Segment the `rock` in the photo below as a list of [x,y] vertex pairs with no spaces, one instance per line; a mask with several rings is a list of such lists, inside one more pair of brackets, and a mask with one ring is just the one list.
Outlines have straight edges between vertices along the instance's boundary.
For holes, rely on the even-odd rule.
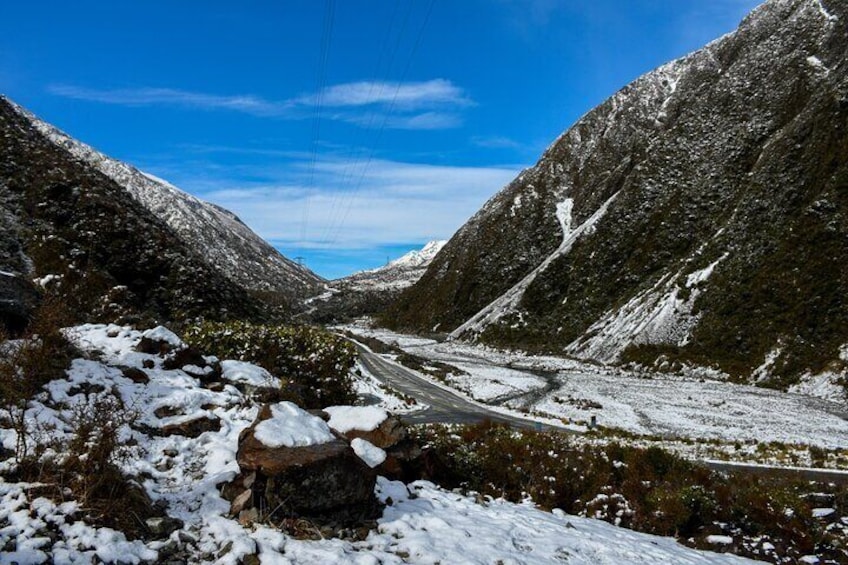
[[38,296],[32,284],[20,277],[0,274],[0,328],[4,329],[13,334],[23,331],[28,324],[30,316],[36,305]]
[[406,428],[397,416],[392,415],[385,419],[376,429],[369,431],[358,430],[354,429],[343,434],[349,440],[360,438],[365,440],[378,447],[385,449],[395,446],[407,438],[408,434]]
[[145,524],[150,533],[156,536],[163,537],[168,537],[173,532],[182,528],[184,524],[181,520],[167,516],[162,517],[156,517],[150,518],[145,521]]
[[163,369],[170,370],[181,369],[186,366],[192,366],[202,368],[208,367],[208,365],[203,355],[196,349],[192,347],[184,347],[168,355],[163,363]]
[[212,417],[202,416],[197,418],[180,423],[165,425],[160,428],[160,434],[165,436],[180,435],[190,438],[195,438],[208,431],[218,431],[222,428],[220,419],[214,416]]
[[122,375],[137,384],[147,384],[150,380],[148,375],[143,371],[135,367],[126,367],[121,369],[122,371]]
[[156,366],[155,365],[154,361],[150,359],[146,359],[142,361],[142,367],[146,369],[152,369]]
[[275,514],[288,517],[306,517],[317,520],[331,519],[342,522],[352,522],[373,517],[378,507],[373,492],[376,480],[376,473],[357,457],[353,450],[343,439],[329,434],[330,439],[314,445],[269,447],[255,437],[254,430],[258,424],[272,417],[271,407],[267,405],[262,408],[256,422],[240,437],[237,460],[242,473],[256,472],[253,490],[265,508],[276,509]]
[[231,515],[238,515],[246,508],[248,504],[252,502],[253,495],[253,491],[249,488],[245,490],[234,499],[231,505]]
[[259,514],[257,508],[253,508],[241,511],[238,516],[238,521],[241,525],[246,526],[258,521],[259,519]]

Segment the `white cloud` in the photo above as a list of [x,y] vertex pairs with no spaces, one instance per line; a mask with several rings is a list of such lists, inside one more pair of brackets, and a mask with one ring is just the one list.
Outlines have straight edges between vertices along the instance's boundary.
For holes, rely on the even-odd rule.
[[475,136],[471,138],[471,143],[476,146],[485,148],[506,149],[512,149],[519,148],[521,145],[517,142],[505,136]]
[[68,85],[51,85],[48,89],[49,93],[68,98],[125,106],[144,106],[161,105],[182,106],[199,109],[214,110],[225,109],[260,116],[282,116],[291,112],[296,106],[290,102],[274,102],[250,95],[225,96],[193,92],[167,88],[149,88],[100,90]]
[[463,90],[445,79],[435,79],[430,81],[401,83],[395,82],[367,81],[354,82],[332,86],[324,90],[318,95],[314,94],[298,99],[301,103],[313,105],[319,100],[328,107],[362,106],[376,104],[385,104],[408,108],[431,107],[435,105],[464,106],[472,105],[473,101],[466,96]]
[[399,83],[395,82],[360,81],[331,86],[320,92],[284,100],[270,100],[254,95],[221,95],[166,88],[93,89],[71,85],[50,85],[47,90],[55,95],[78,100],[132,107],[161,105],[203,110],[229,110],[255,116],[291,119],[312,118],[319,103],[325,111],[324,115],[327,119],[344,121],[368,128],[417,129],[445,129],[459,126],[462,121],[459,110],[475,104],[461,89],[445,78],[428,81]]
[[[309,162],[298,161],[276,171],[263,171],[264,176],[277,176],[276,182],[253,184],[221,177],[201,178],[180,175],[178,171],[151,167],[151,172],[175,182],[178,186],[234,212],[262,237],[282,247],[305,249],[370,249],[401,242],[447,239],[494,194],[518,174],[520,166],[471,167],[426,165],[374,159],[365,172],[342,160],[322,159],[315,164],[315,188],[310,189],[304,180],[309,168]],[[304,216],[308,218],[305,231],[302,224]]]

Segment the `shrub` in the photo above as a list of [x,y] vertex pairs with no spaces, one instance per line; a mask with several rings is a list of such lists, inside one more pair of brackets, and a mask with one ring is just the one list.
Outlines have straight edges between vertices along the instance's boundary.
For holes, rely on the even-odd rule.
[[223,359],[237,359],[258,364],[276,376],[293,385],[307,408],[321,408],[332,405],[353,403],[356,397],[350,372],[355,360],[355,348],[345,339],[320,329],[306,326],[278,326],[256,325],[244,322],[205,322],[188,328],[183,332],[184,340],[192,346]]
[[30,400],[47,382],[62,377],[75,351],[59,330],[67,323],[66,311],[59,299],[47,298],[40,305],[34,314],[26,332],[18,340],[10,341],[0,335],[0,409],[2,416],[15,431],[17,436],[15,453],[16,461],[20,462],[29,456],[32,431],[25,417],[27,407]]
[[501,425],[483,424],[462,427],[432,426],[417,429],[418,440],[428,445],[441,465],[431,467],[440,471],[429,478],[448,488],[456,487],[517,501],[529,496],[542,508],[560,508],[569,513],[594,517],[640,531],[678,538],[698,547],[716,549],[706,541],[708,535],[722,533],[744,541],[728,549],[752,557],[763,557],[756,548],[766,540],[775,547],[774,554],[783,562],[794,562],[805,555],[816,554],[826,562],[845,562],[848,557],[846,532],[813,518],[811,491],[833,497],[836,516],[845,516],[848,511],[848,488],[844,486],[810,483],[779,477],[761,477],[746,472],[726,474],[715,472],[656,447],[645,449],[616,444],[598,445],[578,444],[564,434],[516,431]]

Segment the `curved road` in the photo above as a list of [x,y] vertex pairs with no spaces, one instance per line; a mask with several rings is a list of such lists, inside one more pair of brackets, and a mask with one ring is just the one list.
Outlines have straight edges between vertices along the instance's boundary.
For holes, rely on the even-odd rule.
[[373,376],[399,393],[412,397],[430,408],[401,416],[403,420],[411,424],[424,423],[454,423],[458,424],[475,423],[487,420],[507,424],[516,428],[540,431],[571,431],[564,428],[539,423],[535,421],[497,412],[481,404],[469,400],[458,393],[436,385],[402,366],[380,357],[353,340],[358,350],[361,363]]
[[[568,433],[578,433],[566,428],[544,424],[516,416],[499,413],[482,404],[471,401],[458,393],[436,385],[398,364],[387,360],[372,352],[361,344],[352,340],[358,350],[361,362],[372,375],[396,391],[414,398],[421,403],[429,405],[428,409],[401,416],[402,420],[410,424],[427,423],[475,423],[487,420],[506,424],[519,429],[542,431],[556,431]],[[763,465],[708,460],[699,462],[711,469],[727,473],[742,473],[766,476],[778,476],[808,480],[848,484],[848,472],[828,469],[775,467]]]

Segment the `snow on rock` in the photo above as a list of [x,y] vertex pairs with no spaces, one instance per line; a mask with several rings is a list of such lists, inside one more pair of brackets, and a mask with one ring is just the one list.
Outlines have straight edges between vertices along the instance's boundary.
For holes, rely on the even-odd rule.
[[733,542],[733,538],[729,536],[721,535],[709,535],[706,540],[708,544],[721,545],[731,545]]
[[154,342],[161,342],[170,344],[175,348],[180,348],[184,347],[183,341],[173,332],[163,326],[158,326],[154,328],[146,331],[142,333],[142,337],[150,340]]
[[291,402],[285,401],[271,406],[272,417],[257,424],[253,434],[256,439],[269,448],[287,447],[301,447],[324,444],[336,439],[325,422],[319,418],[310,414]]
[[368,431],[373,431],[388,418],[388,413],[384,409],[374,406],[334,406],[323,409],[331,416],[327,423],[329,427],[340,433],[345,434],[353,430]]
[[414,284],[422,275],[433,259],[441,250],[447,242],[441,240],[429,242],[419,250],[413,250],[381,267],[356,273],[346,277],[331,282],[326,293],[309,300],[326,300],[342,290],[359,291],[401,290]]
[[351,446],[357,456],[365,462],[369,467],[374,468],[384,462],[387,456],[386,452],[382,449],[376,446],[364,439],[360,438],[354,438],[351,442]]
[[[596,360],[605,363],[615,362],[623,351],[631,344],[662,344],[685,345],[700,317],[692,314],[695,302],[717,265],[726,258],[725,254],[706,267],[686,275],[685,287],[689,290],[687,299],[681,298],[677,280],[685,273],[683,269],[673,274],[664,276],[651,288],[638,294],[624,305],[610,310],[590,327],[584,336],[567,345],[566,352],[579,358]],[[690,260],[698,259],[699,249]]]
[[280,382],[265,369],[259,366],[247,362],[234,360],[226,360],[221,362],[222,378],[231,382],[246,384],[255,387],[261,387],[272,386]]

